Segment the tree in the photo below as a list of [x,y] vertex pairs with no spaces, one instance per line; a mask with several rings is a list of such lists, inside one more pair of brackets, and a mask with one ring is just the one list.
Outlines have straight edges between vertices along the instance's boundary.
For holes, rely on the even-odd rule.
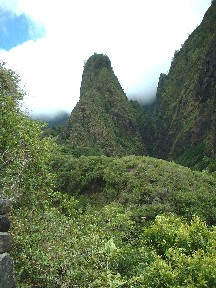
[[[11,70],[6,68],[5,67],[4,63],[0,63],[0,189],[1,197],[10,197],[16,200],[22,201],[26,200],[25,203],[32,203],[37,193],[35,192],[42,190],[46,192],[51,183],[51,176],[48,170],[48,165],[47,165],[53,145],[50,139],[40,137],[42,136],[41,123],[31,120],[27,114],[21,110],[22,101],[25,94],[23,90],[19,86],[20,80],[17,74]],[[28,196],[32,193],[31,197]]]

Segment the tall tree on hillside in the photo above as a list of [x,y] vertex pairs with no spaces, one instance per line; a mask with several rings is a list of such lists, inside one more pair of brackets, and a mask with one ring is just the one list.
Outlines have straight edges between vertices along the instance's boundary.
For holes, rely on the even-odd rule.
[[31,203],[36,195],[36,191],[42,190],[46,191],[49,186],[50,188],[50,177],[47,168],[47,162],[49,158],[52,145],[49,139],[41,139],[41,125],[37,122],[30,119],[21,109],[21,104],[25,93],[19,86],[19,78],[16,73],[9,69],[6,69],[4,63],[0,63],[0,68],[0,172],[0,189],[1,197],[11,197],[14,199],[22,201],[27,200],[26,203]]

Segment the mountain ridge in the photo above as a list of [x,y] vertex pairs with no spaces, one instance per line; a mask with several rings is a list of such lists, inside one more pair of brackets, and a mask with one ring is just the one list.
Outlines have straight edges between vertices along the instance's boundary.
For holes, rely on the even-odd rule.
[[[175,52],[168,74],[161,74],[159,79],[155,102],[146,110],[137,103],[128,99],[118,80],[112,68],[110,59],[107,55],[94,53],[85,63],[80,91],[80,99],[73,111],[59,138],[63,144],[64,143],[76,150],[81,148],[80,152],[73,155],[81,155],[87,151],[89,155],[125,156],[130,155],[147,155],[168,160],[173,160],[183,165],[193,167],[199,162],[204,162],[208,159],[215,159],[216,150],[216,84],[216,28],[216,1],[212,1],[212,4],[205,14],[201,23],[191,34],[182,46],[180,50]],[[195,156],[191,159],[190,154]]]
[[186,150],[199,145],[203,145],[204,154],[210,157],[215,158],[215,153],[216,141],[215,137],[216,133],[215,121],[216,93],[215,85],[216,73],[215,69],[216,65],[215,57],[216,53],[216,23],[215,19],[216,11],[216,3],[214,0],[211,6],[207,11],[201,23],[192,33],[185,42],[180,50],[176,52],[166,79],[162,96],[156,100],[157,111],[156,122],[156,145],[155,150],[158,150],[157,156],[166,159],[175,159]]
[[[149,154],[149,149],[151,145],[145,145],[143,131],[145,126],[148,133],[148,141],[151,141],[151,136],[149,130],[148,125],[144,123],[147,118],[143,110],[143,117],[139,118],[138,106],[136,110],[134,103],[129,101],[112,69],[110,60],[107,55],[99,54],[94,53],[88,60],[85,65],[83,73],[80,91],[80,100],[72,111],[71,116],[64,129],[61,135],[61,139],[67,139],[72,146],[86,147],[93,148],[94,150],[106,155],[110,155],[145,154]],[[137,116],[143,125],[136,120]]]

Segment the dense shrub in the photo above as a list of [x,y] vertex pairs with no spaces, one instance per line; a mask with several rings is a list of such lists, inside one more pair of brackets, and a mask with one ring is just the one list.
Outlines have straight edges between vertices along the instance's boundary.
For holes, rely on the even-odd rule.
[[129,207],[138,221],[143,217],[149,219],[153,219],[157,214],[165,212],[172,212],[190,219],[195,213],[210,224],[216,224],[216,199],[215,180],[208,172],[197,172],[179,165],[165,161],[148,157],[132,156],[117,158],[107,157],[103,156],[99,157],[85,157],[75,158],[67,156],[59,156],[51,163],[58,175],[57,180],[57,188],[61,191],[70,195],[82,197],[82,203],[92,203],[96,205],[101,205],[115,201],[123,204]]
[[68,196],[57,193],[53,197],[54,208],[47,206],[46,210],[16,211],[15,216],[14,229],[16,244],[14,254],[17,287],[29,287],[35,285],[41,287],[146,287],[214,287],[216,283],[216,271],[215,228],[210,228],[195,215],[189,224],[183,219],[170,215],[157,216],[154,222],[150,225],[146,225],[145,221],[137,234],[137,223],[132,218],[131,211],[120,204],[113,203],[97,209],[90,206],[83,211],[80,207],[80,203],[73,197],[69,199]]

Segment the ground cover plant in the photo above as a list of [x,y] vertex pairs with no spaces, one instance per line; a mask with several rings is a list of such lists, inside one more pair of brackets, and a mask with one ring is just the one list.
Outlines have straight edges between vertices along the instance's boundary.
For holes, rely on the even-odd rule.
[[49,194],[46,200],[35,202],[33,209],[24,208],[15,210],[12,216],[13,226],[13,233],[16,245],[13,251],[17,283],[18,287],[30,287],[34,285],[40,287],[214,287],[216,283],[216,258],[215,211],[215,179],[207,172],[196,172],[176,164],[147,157],[130,156],[121,158],[100,156],[75,158],[59,155],[50,162],[58,174],[56,179],[62,192],[57,191]]
[[55,209],[48,206],[40,210],[36,209],[16,212],[14,216],[14,235],[16,242],[16,246],[13,252],[16,273],[17,287],[67,287],[215,287],[216,283],[216,242],[216,232],[215,227],[209,227],[196,215],[188,222],[184,219],[172,214],[164,215],[158,215],[154,221],[147,223],[143,218],[143,225],[138,225],[132,215],[130,210],[125,208],[122,204],[114,203],[106,205],[102,208],[97,209],[90,206],[85,208],[85,213],[80,207],[80,203],[72,197],[70,199],[65,195],[57,194],[52,200],[59,203]]

